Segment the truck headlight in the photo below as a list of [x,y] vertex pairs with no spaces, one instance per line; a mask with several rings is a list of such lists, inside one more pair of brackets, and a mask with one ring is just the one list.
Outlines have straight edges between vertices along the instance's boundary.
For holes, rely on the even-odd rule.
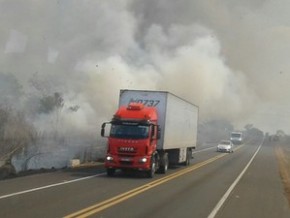
[[113,161],[113,157],[109,156],[107,156],[106,159],[108,161]]
[[141,163],[146,163],[147,162],[147,158],[145,157],[142,158],[138,161]]

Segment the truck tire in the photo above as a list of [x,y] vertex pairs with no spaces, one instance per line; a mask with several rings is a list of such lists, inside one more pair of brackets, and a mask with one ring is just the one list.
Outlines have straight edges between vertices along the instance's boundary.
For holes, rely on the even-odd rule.
[[114,176],[115,172],[115,169],[109,168],[107,170],[107,176],[111,176],[109,177]]
[[161,161],[159,171],[160,173],[165,174],[167,172],[169,163],[168,154],[169,153],[164,153],[161,158]]
[[191,153],[191,149],[187,148],[186,155],[186,159],[184,163],[182,164],[185,166],[189,166],[190,164],[191,155],[192,155]]
[[156,166],[155,159],[153,156],[151,159],[151,164],[150,169],[151,170],[147,171],[147,177],[149,178],[153,178],[156,170]]

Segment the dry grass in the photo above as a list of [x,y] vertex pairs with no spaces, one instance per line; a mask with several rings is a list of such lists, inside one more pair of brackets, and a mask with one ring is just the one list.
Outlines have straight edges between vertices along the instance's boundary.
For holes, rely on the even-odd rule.
[[283,183],[284,184],[285,194],[288,201],[289,207],[290,205],[290,142],[289,140],[285,140],[276,144],[275,148],[276,156],[278,160],[279,168],[280,175]]

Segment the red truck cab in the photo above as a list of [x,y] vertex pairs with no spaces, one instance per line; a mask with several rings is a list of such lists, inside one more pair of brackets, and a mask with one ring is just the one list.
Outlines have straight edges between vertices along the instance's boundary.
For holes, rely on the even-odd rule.
[[[101,135],[104,137],[108,137],[107,152],[105,164],[108,176],[113,176],[117,168],[122,170],[131,169],[142,171],[146,171],[149,177],[152,177],[158,166],[156,166],[157,161],[153,159],[156,151],[157,141],[159,137],[158,126],[158,115],[155,107],[147,107],[140,103],[136,103],[132,102],[127,106],[122,106],[118,109],[113,118],[110,122],[106,122],[102,124]],[[110,125],[110,130],[108,135],[105,134],[106,125]]]

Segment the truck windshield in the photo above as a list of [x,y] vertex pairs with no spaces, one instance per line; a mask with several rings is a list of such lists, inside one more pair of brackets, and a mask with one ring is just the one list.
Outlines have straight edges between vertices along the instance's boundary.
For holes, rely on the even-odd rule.
[[241,136],[241,134],[231,134],[231,137],[240,138]]
[[148,138],[149,134],[149,126],[143,126],[139,125],[137,126],[121,125],[117,125],[113,124],[111,127],[110,137],[118,138],[135,139],[143,139]]

